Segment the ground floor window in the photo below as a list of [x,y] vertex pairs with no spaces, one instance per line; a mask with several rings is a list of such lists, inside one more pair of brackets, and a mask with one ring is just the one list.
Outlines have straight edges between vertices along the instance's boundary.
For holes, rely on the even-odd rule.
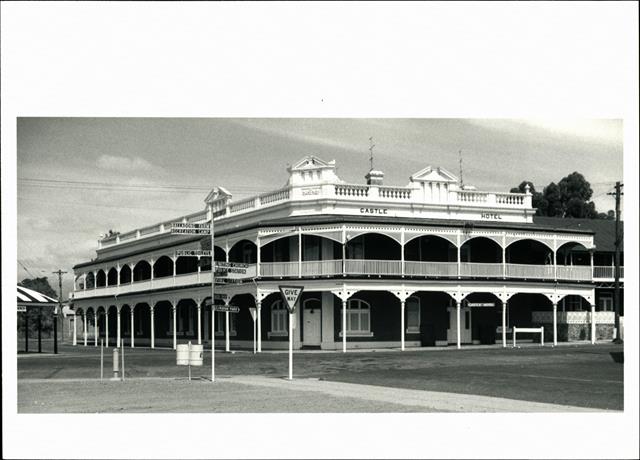
[[288,323],[288,311],[283,304],[282,300],[276,300],[271,306],[271,335],[288,335],[288,329],[287,331]]
[[598,301],[599,310],[602,311],[613,311],[613,298],[611,293],[602,293]]
[[409,297],[406,301],[405,307],[406,311],[406,333],[416,333],[420,332],[420,303],[418,297]]
[[370,305],[365,301],[358,299],[350,299],[347,304],[347,310],[346,314],[347,322],[347,328],[346,326],[347,333],[358,334],[366,334],[370,333]]

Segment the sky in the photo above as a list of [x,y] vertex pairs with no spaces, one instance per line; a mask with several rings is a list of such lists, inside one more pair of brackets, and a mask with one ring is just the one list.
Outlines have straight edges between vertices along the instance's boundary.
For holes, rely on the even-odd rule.
[[[614,207],[613,197],[606,194],[623,174],[622,121],[616,120],[404,119],[263,119],[54,118],[18,118],[17,143],[18,278],[47,276],[59,267],[71,273],[73,265],[95,257],[98,236],[110,229],[124,232],[203,209],[208,190],[218,185],[226,188],[238,199],[282,187],[289,178],[285,168],[310,153],[326,160],[336,160],[338,177],[349,183],[362,183],[369,168],[369,138],[374,137],[374,168],[384,171],[386,185],[407,185],[410,175],[429,165],[442,167],[459,176],[459,151],[462,150],[464,183],[489,191],[507,191],[524,180],[531,180],[538,189],[575,171],[582,173],[592,185],[597,209],[604,212]],[[72,275],[66,275],[63,287],[66,296],[72,285]]]

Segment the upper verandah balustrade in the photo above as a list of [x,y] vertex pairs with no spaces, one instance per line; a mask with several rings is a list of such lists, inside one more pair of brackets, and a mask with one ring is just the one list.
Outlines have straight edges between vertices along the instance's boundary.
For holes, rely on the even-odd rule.
[[221,187],[214,188],[206,200],[207,208],[201,211],[135,230],[101,239],[98,243],[99,249],[109,248],[148,237],[170,232],[172,222],[205,222],[209,220],[211,210],[218,229],[224,230],[225,224],[249,223],[253,219],[262,218],[263,212],[269,212],[272,217],[283,217],[313,214],[320,212],[347,215],[381,215],[389,217],[407,217],[431,219],[457,219],[465,221],[486,221],[531,223],[534,212],[530,193],[503,193],[479,191],[460,187],[458,178],[444,169],[428,167],[411,176],[407,186],[382,186],[383,172],[372,171],[366,176],[368,184],[346,184],[336,175],[335,161],[327,162],[312,156],[303,159],[288,169],[289,179],[285,187],[274,191],[243,199],[234,201],[231,194]]

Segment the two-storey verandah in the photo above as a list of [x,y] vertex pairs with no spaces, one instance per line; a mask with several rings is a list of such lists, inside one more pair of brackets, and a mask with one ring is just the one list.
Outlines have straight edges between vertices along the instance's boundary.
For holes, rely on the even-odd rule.
[[[439,222],[426,225],[408,220],[391,223],[379,219],[344,219],[337,215],[269,222],[216,237],[215,259],[251,263],[259,286],[277,279],[300,280],[311,289],[319,289],[315,283],[327,279],[347,286],[354,283],[382,282],[392,286],[386,289],[364,287],[357,292],[396,292],[397,306],[402,312],[408,300],[411,315],[399,314],[390,317],[412,324],[409,328],[384,326],[390,331],[403,330],[396,338],[394,333],[373,335],[358,325],[350,335],[363,346],[403,345],[407,333],[408,344],[446,344],[452,340],[452,323],[460,324],[460,314],[464,316],[465,327],[455,334],[455,343],[474,341],[471,324],[473,317],[492,316],[480,312],[472,314],[467,305],[469,296],[490,293],[495,296],[497,305],[515,295],[544,295],[553,305],[565,295],[583,296],[592,308],[592,326],[594,317],[591,287],[592,261],[568,249],[576,243],[591,250],[593,238],[589,232],[557,232],[530,226],[478,224],[473,228],[454,222]],[[96,330],[110,329],[107,323],[122,325],[116,318],[128,312],[129,322],[121,328],[133,330],[148,344],[175,344],[179,336],[202,339],[210,336],[207,313],[202,304],[207,297],[205,285],[210,279],[210,260],[174,256],[175,249],[198,247],[200,240],[192,238],[169,244],[156,244],[154,251],[133,253],[76,268],[93,268],[78,276],[77,312],[90,319],[98,314],[105,318]],[[442,292],[448,296],[446,308],[447,336],[443,338],[441,331],[429,335],[416,326],[416,303],[430,302],[420,292]],[[359,312],[353,314],[354,322],[366,319],[367,315],[362,308],[382,301],[346,298],[343,313],[359,307]],[[266,339],[277,343],[284,331],[280,330],[284,320],[276,319],[278,329],[267,331]],[[332,347],[327,330],[328,322],[320,346]],[[572,290],[558,292],[555,286],[558,282],[567,284]],[[406,283],[419,283],[420,287],[407,294]],[[504,290],[500,286],[513,286],[514,281],[520,286],[514,291]],[[335,289],[320,289],[342,299]],[[343,320],[334,314],[332,329]],[[419,315],[431,311],[418,305]],[[347,336],[351,325],[350,315],[347,319]],[[252,295],[261,304],[260,292]],[[267,319],[280,318],[272,312]],[[158,314],[160,318],[160,330],[156,325]],[[322,324],[330,317],[324,314]],[[149,331],[145,338],[145,322]],[[474,290],[466,289],[473,282]],[[465,337],[467,325],[471,332]],[[585,281],[586,286],[574,284]],[[222,291],[236,288],[226,286]]]

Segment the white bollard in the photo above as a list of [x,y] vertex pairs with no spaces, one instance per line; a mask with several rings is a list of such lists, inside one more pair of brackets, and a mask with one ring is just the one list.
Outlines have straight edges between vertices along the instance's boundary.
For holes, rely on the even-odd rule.
[[112,368],[113,372],[113,376],[111,379],[112,381],[116,381],[120,380],[119,375],[120,364],[119,363],[119,350],[117,346],[113,348],[113,364]]

